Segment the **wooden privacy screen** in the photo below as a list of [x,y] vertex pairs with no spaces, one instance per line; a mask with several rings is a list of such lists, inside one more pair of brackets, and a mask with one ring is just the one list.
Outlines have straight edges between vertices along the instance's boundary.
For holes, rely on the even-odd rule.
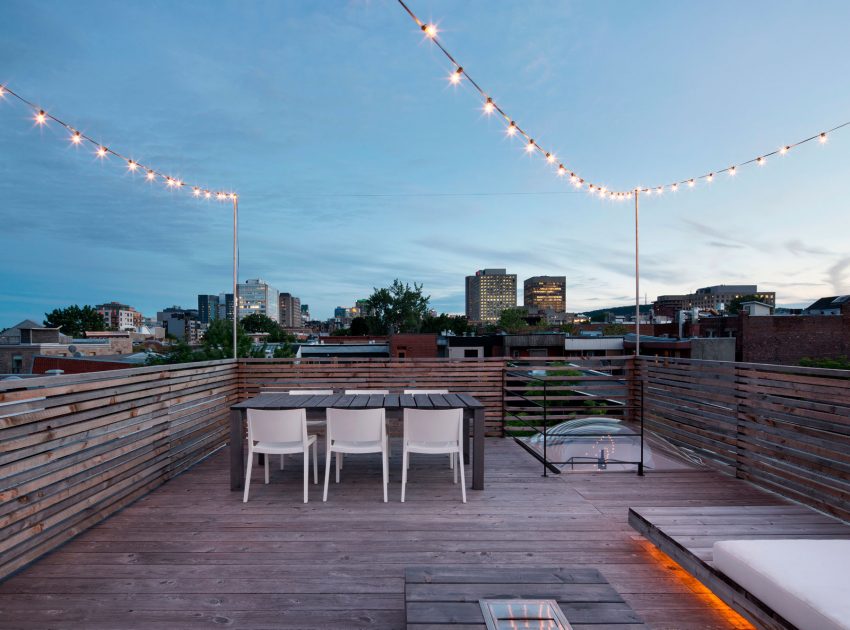
[[237,401],[236,362],[232,360],[16,380],[0,382],[0,578],[11,573],[150,491],[222,446],[228,437],[228,407]]
[[398,393],[405,389],[448,389],[451,393],[460,392],[472,395],[485,405],[487,436],[502,436],[502,395],[504,359],[396,359],[328,358],[324,359],[239,359],[240,392],[243,398],[258,394],[262,390],[287,391],[291,389],[387,389],[392,393]]
[[850,371],[756,364],[641,358],[638,362],[638,374],[643,383],[644,418],[648,429],[676,444],[689,449],[739,477],[843,519],[850,520]]

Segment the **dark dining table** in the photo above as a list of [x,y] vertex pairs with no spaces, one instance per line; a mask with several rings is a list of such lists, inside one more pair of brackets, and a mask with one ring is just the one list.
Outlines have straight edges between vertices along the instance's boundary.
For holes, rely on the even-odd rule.
[[469,426],[472,421],[472,490],[484,490],[485,407],[482,403],[470,395],[461,393],[445,394],[389,394],[349,395],[340,393],[331,395],[291,395],[287,393],[263,393],[231,406],[230,443],[230,469],[231,491],[243,490],[246,468],[245,453],[242,447],[245,436],[248,409],[274,410],[295,409],[304,409],[308,412],[323,412],[329,408],[370,409],[383,408],[390,412],[398,412],[404,409],[462,409],[465,439],[463,444],[464,458],[469,463]]

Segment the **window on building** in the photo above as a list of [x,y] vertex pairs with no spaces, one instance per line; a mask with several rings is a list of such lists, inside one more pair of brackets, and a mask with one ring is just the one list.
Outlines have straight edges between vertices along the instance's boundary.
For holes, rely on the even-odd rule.
[[478,349],[465,349],[464,352],[464,358],[478,358],[479,356]]

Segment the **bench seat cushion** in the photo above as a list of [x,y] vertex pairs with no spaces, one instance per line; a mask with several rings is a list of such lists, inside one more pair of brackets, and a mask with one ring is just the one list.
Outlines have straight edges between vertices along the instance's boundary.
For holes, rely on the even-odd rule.
[[850,630],[850,540],[771,539],[767,540],[731,540],[716,542],[713,546],[713,563],[715,567],[799,629],[838,630]]

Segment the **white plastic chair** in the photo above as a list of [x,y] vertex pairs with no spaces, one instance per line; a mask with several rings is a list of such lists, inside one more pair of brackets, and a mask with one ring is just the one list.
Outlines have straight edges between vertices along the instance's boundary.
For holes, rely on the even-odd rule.
[[[347,389],[343,391],[345,395],[388,395],[390,391],[385,389],[367,390]],[[388,438],[387,456],[391,458],[391,450]],[[343,468],[342,464],[345,458],[341,456],[338,461],[340,468]]]
[[327,501],[331,454],[336,452],[336,484],[340,481],[340,456],[345,453],[357,454],[379,452],[382,456],[383,480],[383,499],[387,503],[388,467],[388,459],[385,411],[383,408],[375,409],[346,409],[328,408],[327,413],[327,434],[325,479],[323,501]]
[[[291,395],[329,396],[333,394],[333,390],[303,389],[305,390],[289,390],[287,393]],[[308,428],[324,428],[326,424],[326,420],[306,420]],[[284,470],[284,463],[285,455],[281,454],[280,459],[280,470]]]
[[410,453],[440,454],[447,453],[458,457],[458,464],[454,469],[454,483],[457,483],[458,469],[460,473],[463,504],[466,503],[465,474],[462,444],[463,424],[463,409],[436,410],[418,409],[404,409],[404,425],[401,502],[405,502],[405,495]]
[[[402,393],[410,395],[423,394],[440,394],[440,395],[449,393],[449,389],[405,389]],[[454,453],[449,453],[449,469],[454,469],[455,457]]]
[[[248,437],[248,460],[244,488],[243,503],[248,500],[254,453],[263,453],[267,455],[303,453],[304,461],[303,466],[304,480],[303,501],[308,503],[309,451],[311,445],[313,450],[313,472],[314,484],[318,484],[317,473],[317,441],[315,435],[307,435],[306,414],[305,409],[285,410],[265,410],[247,409]],[[265,483],[269,484],[269,456],[265,460]]]

